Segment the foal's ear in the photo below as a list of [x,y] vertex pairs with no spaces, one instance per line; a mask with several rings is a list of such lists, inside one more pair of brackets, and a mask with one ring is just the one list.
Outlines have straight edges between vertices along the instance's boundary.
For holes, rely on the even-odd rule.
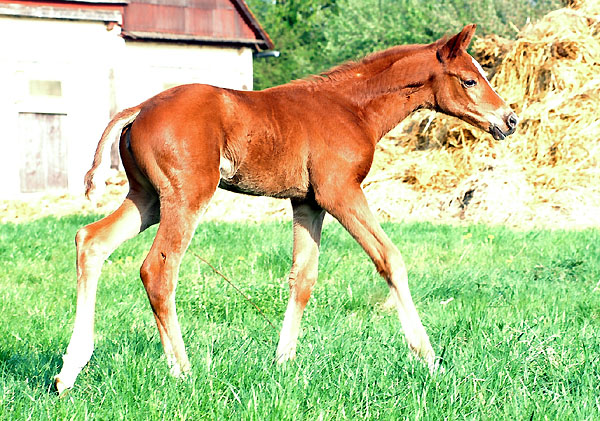
[[439,60],[443,62],[447,60],[451,60],[456,57],[459,53],[467,48],[475,32],[477,24],[472,24],[464,27],[462,31],[451,38],[439,49],[437,55]]

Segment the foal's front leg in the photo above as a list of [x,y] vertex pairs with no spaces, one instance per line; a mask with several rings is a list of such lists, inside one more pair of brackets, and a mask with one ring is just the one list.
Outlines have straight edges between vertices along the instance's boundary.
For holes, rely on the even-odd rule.
[[401,254],[385,233],[370,210],[363,192],[359,185],[352,185],[348,183],[344,187],[343,191],[335,188],[330,191],[328,196],[317,198],[324,208],[341,223],[363,248],[372,259],[378,271],[388,283],[409,348],[426,362],[431,370],[436,369],[438,363],[426,332],[415,307],[409,290],[407,272]]
[[293,210],[293,232],[294,238],[292,267],[289,277],[290,297],[284,319],[276,354],[279,364],[295,357],[302,315],[310,296],[318,275],[318,257],[324,211],[313,202],[292,202]]

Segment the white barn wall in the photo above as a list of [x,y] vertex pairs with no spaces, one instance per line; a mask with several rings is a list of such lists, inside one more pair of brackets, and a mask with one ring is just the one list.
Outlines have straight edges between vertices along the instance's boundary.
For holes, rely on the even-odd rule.
[[234,89],[247,90],[252,90],[253,77],[252,68],[252,50],[248,48],[229,48],[191,45],[187,44],[170,44],[127,40],[125,53],[118,70],[117,100],[121,109],[135,105],[164,90],[173,86],[189,83],[202,83]]

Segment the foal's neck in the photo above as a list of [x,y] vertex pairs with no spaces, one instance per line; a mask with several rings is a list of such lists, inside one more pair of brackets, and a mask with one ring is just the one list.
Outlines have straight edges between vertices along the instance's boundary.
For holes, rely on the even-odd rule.
[[433,103],[433,96],[429,86],[424,84],[417,86],[410,86],[404,87],[395,92],[379,95],[374,98],[363,106],[363,114],[365,119],[373,131],[373,136],[374,142],[378,142],[382,137],[395,127],[403,120],[414,111],[421,108],[431,108]]
[[375,55],[362,61],[354,68],[347,69],[351,75],[329,85],[334,91],[350,100],[358,109],[361,116],[368,125],[372,132],[374,142],[378,142],[382,137],[415,110],[421,108],[432,108],[434,104],[434,97],[431,85],[432,63],[436,61],[434,50],[425,45],[397,47]]

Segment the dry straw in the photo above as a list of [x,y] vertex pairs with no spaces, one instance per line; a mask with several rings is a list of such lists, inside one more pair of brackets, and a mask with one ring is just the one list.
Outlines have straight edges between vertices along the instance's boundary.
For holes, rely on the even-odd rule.
[[[403,215],[394,215],[396,211],[405,213],[435,208],[440,218],[457,217],[488,223],[502,223],[517,226],[600,226],[600,1],[575,1],[573,6],[552,12],[536,23],[525,26],[515,42],[492,36],[476,40],[473,45],[474,54],[491,76],[491,83],[519,115],[521,122],[516,134],[498,143],[490,136],[454,118],[423,111],[406,120],[381,142],[375,174],[366,182],[366,190],[373,192],[372,197],[381,212],[392,219],[403,219]],[[394,184],[407,196],[407,187],[419,193],[410,207],[379,204],[395,199],[388,194],[383,197],[382,181]]]

